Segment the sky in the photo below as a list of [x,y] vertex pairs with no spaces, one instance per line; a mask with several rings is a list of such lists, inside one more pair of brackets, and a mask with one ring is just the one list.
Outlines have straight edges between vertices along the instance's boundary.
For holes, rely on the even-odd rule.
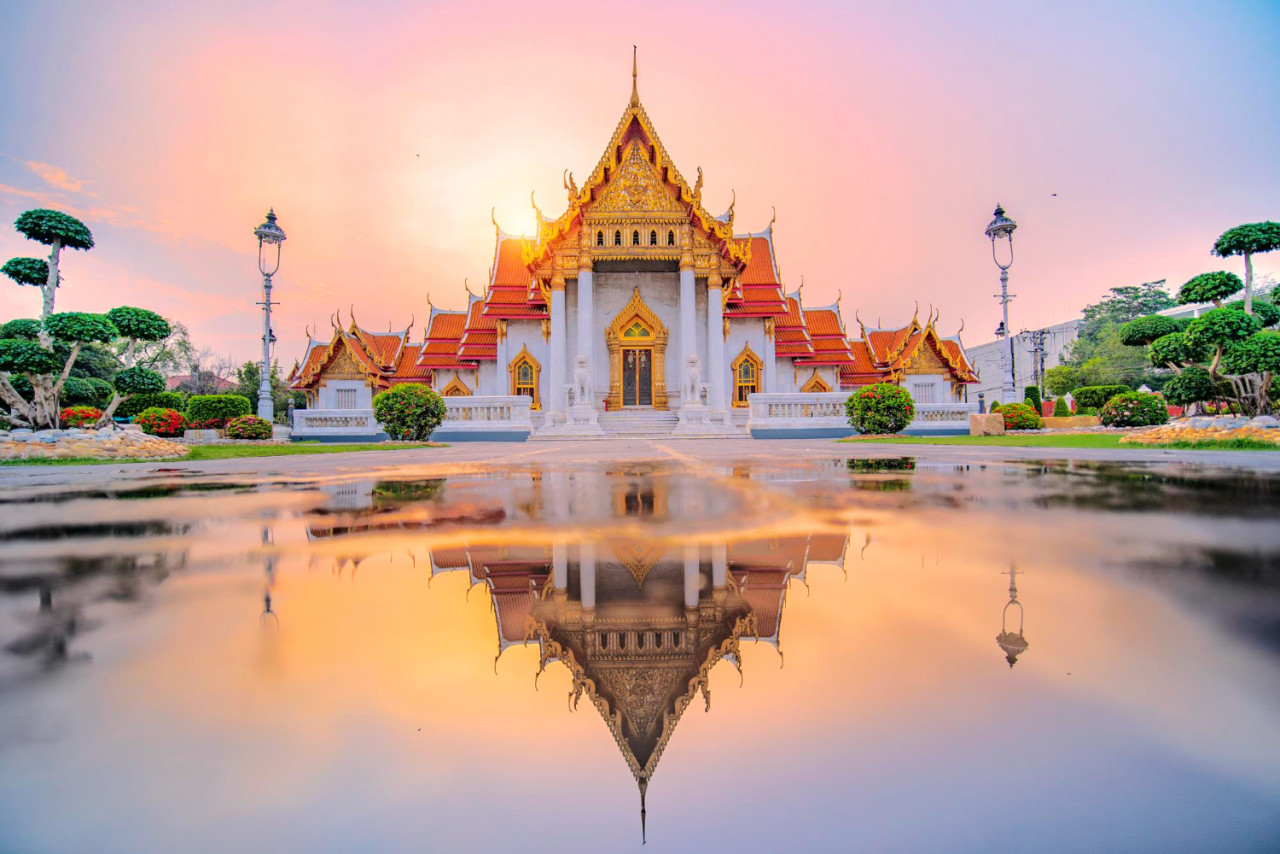
[[[481,291],[493,257],[492,209],[505,232],[532,232],[531,191],[548,216],[563,210],[562,171],[586,179],[629,100],[632,44],[638,45],[640,99],[684,175],[705,170],[705,207],[719,214],[736,194],[736,230],[763,230],[776,210],[775,245],[787,289],[803,284],[806,306],[840,301],[846,322],[899,324],[935,305],[947,334],[964,324],[967,345],[989,341],[999,319],[998,278],[983,231],[998,201],[1019,224],[1010,283],[1012,327],[1035,328],[1069,319],[1112,287],[1165,278],[1173,288],[1199,272],[1244,266],[1209,254],[1218,233],[1240,223],[1280,218],[1280,3],[879,3],[647,2],[631,9],[576,2],[344,3],[131,2],[0,5],[0,258],[43,253],[6,225],[29,207],[52,206],[85,219],[97,248],[65,255],[58,309],[100,311],[122,304],[145,306],[188,325],[195,343],[238,360],[255,358],[262,330],[254,229],[273,206],[288,237],[275,287],[277,356],[285,368],[305,350],[305,329],[351,307],[365,328],[422,326],[428,307],[464,308],[464,282]],[[39,293],[0,282],[0,319],[38,315]],[[1256,272],[1280,276],[1280,257],[1261,257]]]

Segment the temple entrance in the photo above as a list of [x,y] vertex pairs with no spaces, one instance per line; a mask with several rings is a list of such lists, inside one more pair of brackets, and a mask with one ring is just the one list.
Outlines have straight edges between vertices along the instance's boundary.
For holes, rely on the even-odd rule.
[[622,352],[623,372],[623,406],[652,406],[652,367],[651,350],[624,348]]
[[665,378],[665,353],[669,331],[642,299],[637,287],[630,301],[610,324],[606,332],[606,339],[610,360],[610,387],[608,403],[610,409],[620,409],[626,407],[649,407],[659,410],[666,410],[668,401]]

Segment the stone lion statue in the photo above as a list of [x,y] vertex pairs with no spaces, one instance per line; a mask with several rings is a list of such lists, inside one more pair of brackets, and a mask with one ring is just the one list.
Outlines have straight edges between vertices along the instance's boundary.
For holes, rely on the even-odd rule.
[[574,404],[590,405],[592,397],[591,377],[588,357],[584,354],[578,354],[575,359],[574,380]]
[[701,403],[700,396],[701,363],[700,356],[696,353],[690,353],[686,358],[682,391],[683,403]]

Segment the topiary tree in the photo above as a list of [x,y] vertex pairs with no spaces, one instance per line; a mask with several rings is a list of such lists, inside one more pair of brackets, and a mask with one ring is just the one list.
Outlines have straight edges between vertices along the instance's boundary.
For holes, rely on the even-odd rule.
[[1247,339],[1261,329],[1261,322],[1251,314],[1228,308],[1217,308],[1209,311],[1192,321],[1188,326],[1185,334],[1189,343],[1194,346],[1212,349],[1213,353],[1211,363],[1208,369],[1211,375],[1216,375],[1223,355],[1227,346]]
[[1053,417],[1067,417],[1071,415],[1071,410],[1064,396],[1060,396],[1054,401]]
[[72,376],[67,379],[63,389],[62,398],[62,403],[77,406],[87,406],[101,410],[111,398],[113,389],[109,382],[95,377],[80,377]]
[[900,432],[910,424],[915,415],[914,402],[907,391],[892,383],[878,383],[861,388],[848,397],[845,405],[848,421],[858,432],[866,434],[892,434]]
[[1186,367],[1166,384],[1163,391],[1166,400],[1175,405],[1189,407],[1195,404],[1209,401],[1218,396],[1216,385],[1208,371],[1202,367],[1192,365]]
[[[152,368],[154,359],[140,359],[140,354],[147,344],[163,340],[171,335],[173,330],[168,321],[158,314],[149,310],[127,306],[113,308],[107,312],[107,317],[121,333],[122,340],[117,342],[120,361],[126,368],[116,375],[114,395],[103,414],[102,424],[109,423],[120,405],[136,394],[154,394],[165,390],[164,377]],[[128,375],[121,384],[121,373]]]
[[[65,213],[48,209],[34,209],[22,213],[15,222],[15,228],[28,239],[50,247],[48,262],[35,258],[14,258],[7,262],[0,270],[20,285],[36,286],[41,288],[43,298],[42,319],[54,313],[56,290],[61,281],[59,269],[61,251],[65,248],[88,250],[94,247],[94,240],[90,231],[81,221]],[[41,344],[49,345],[52,340],[41,338]]]
[[1042,402],[1040,390],[1037,386],[1029,386],[1025,389],[1024,396],[1024,400],[1037,414],[1042,413]]
[[[1252,302],[1251,311],[1245,313],[1250,313],[1259,320],[1260,325],[1265,328],[1273,326],[1280,322],[1280,309],[1275,304],[1260,299]],[[1225,305],[1224,308],[1245,312],[1245,300],[1237,300]]]
[[1243,282],[1233,273],[1221,271],[1199,274],[1183,285],[1178,292],[1177,299],[1180,304],[1206,303],[1210,302],[1218,307],[1222,307],[1222,301],[1240,292],[1243,288]]
[[1184,331],[1189,322],[1187,319],[1178,319],[1157,315],[1142,316],[1121,326],[1121,340],[1123,344],[1130,346],[1148,344],[1166,335]]
[[1244,313],[1253,313],[1252,288],[1253,277],[1252,258],[1253,254],[1270,252],[1280,248],[1280,223],[1267,221],[1259,223],[1245,224],[1228,230],[1220,235],[1214,245],[1212,253],[1220,257],[1243,256],[1245,267],[1244,292]]
[[[25,338],[4,339],[6,357],[0,367],[0,398],[9,408],[8,421],[23,426],[57,426],[62,391],[82,347],[89,342],[107,343],[118,337],[118,331],[106,316],[79,312],[66,312],[46,316],[36,341]],[[18,391],[8,379],[15,374],[22,376],[31,388],[30,400]],[[30,328],[24,324],[15,328],[19,334],[25,334]],[[54,344],[61,345],[61,352],[55,349]]]

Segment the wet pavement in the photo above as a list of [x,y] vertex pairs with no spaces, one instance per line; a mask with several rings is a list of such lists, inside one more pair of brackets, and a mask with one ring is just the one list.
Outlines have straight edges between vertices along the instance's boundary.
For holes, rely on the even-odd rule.
[[796,850],[1269,851],[1280,837],[1280,467],[1277,454],[1132,453],[855,445],[815,442],[653,442],[505,445],[121,467],[0,469],[0,851],[617,851]]

